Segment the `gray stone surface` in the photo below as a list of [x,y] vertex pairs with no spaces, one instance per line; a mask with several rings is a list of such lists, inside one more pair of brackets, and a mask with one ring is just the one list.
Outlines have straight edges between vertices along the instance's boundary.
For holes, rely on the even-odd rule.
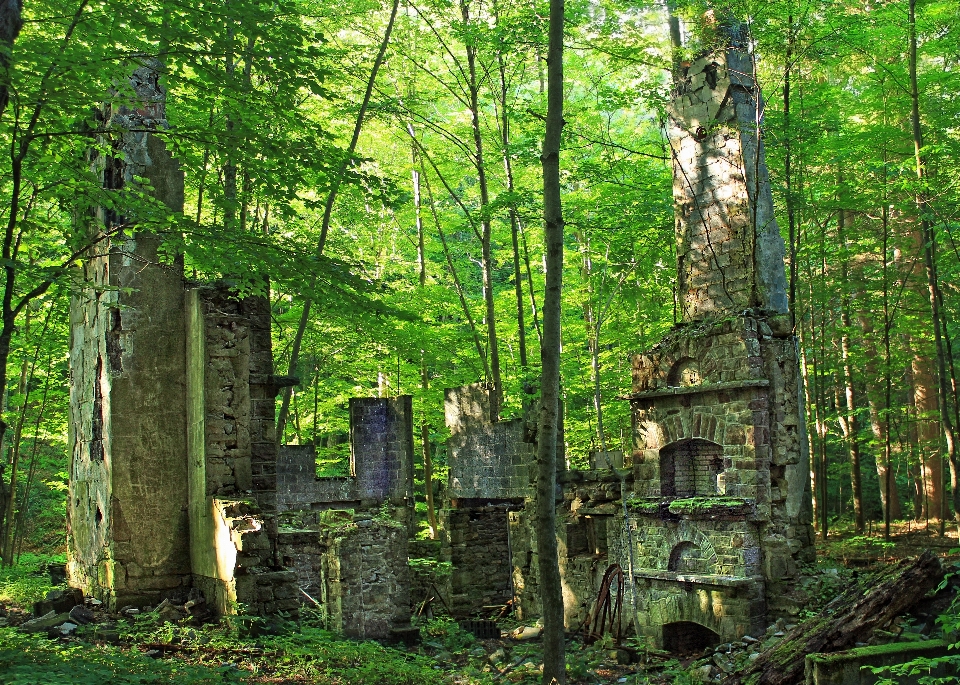
[[531,494],[532,467],[535,455],[535,428],[525,419],[504,420],[494,423],[489,422],[489,390],[480,383],[459,388],[445,390],[445,412],[447,425],[452,434],[448,440],[449,496],[454,499],[465,498],[507,499],[527,497]]
[[786,314],[788,307],[784,266],[784,243],[777,226],[761,136],[763,102],[753,80],[752,58],[747,52],[733,47],[700,56],[675,83],[675,96],[670,106],[670,137],[674,168],[674,193],[678,255],[679,300],[684,321],[755,309]]
[[[114,606],[132,603],[148,603],[165,591],[190,583],[186,497],[183,280],[180,269],[158,262],[159,237],[133,229],[115,230],[118,224],[127,222],[122,205],[112,209],[100,208],[88,228],[92,236],[101,235],[81,267],[82,286],[71,301],[70,488],[68,510],[69,571],[72,582]],[[110,193],[137,186],[139,177],[150,179],[156,197],[176,212],[183,207],[183,178],[176,162],[153,131],[165,127],[164,94],[156,82],[156,65],[147,64],[135,70],[130,83],[140,102],[137,107],[120,106],[105,113],[105,129],[116,129],[107,142],[117,150],[115,158],[97,157],[92,164]]]

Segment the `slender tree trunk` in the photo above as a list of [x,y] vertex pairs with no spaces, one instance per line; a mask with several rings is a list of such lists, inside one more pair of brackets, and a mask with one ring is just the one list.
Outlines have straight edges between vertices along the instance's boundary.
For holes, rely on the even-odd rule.
[[[399,6],[399,0],[393,0],[390,17],[369,77],[350,143],[339,168],[331,183],[325,205],[320,234],[315,252],[317,257],[322,256],[331,220],[333,207],[341,184],[351,161],[354,155],[379,70],[383,63],[392,33]],[[291,348],[291,354],[288,375],[292,377],[296,373],[302,341],[309,321],[312,299],[308,296],[304,301],[303,308]],[[288,413],[292,388],[287,387],[282,390],[281,406],[277,418],[276,438],[278,443],[282,443],[284,429]],[[315,283],[315,279],[311,284],[311,291]]]
[[22,27],[22,0],[0,0],[0,117],[2,117],[9,101],[9,92],[12,81],[10,72],[11,60],[11,54],[14,43]]
[[[858,534],[862,533],[865,527],[863,507],[859,436],[852,364],[850,356],[850,338],[852,325],[850,316],[851,284],[849,276],[849,253],[846,237],[847,222],[851,219],[849,211],[840,209],[838,219],[838,239],[842,248],[841,267],[841,304],[840,311],[842,328],[841,335],[841,353],[844,395],[845,403],[837,405],[840,422],[848,448],[850,462],[851,490],[853,499],[855,528]],[[841,407],[845,405],[846,413]]]
[[536,290],[533,282],[530,255],[523,226],[518,217],[518,227],[524,255],[525,271],[528,284],[534,328],[537,334],[538,342],[542,343],[542,331],[539,320],[538,307],[536,297]]
[[[223,208],[223,220],[224,226],[228,231],[233,228],[236,220],[237,194],[237,177],[236,146],[233,137],[233,133],[236,126],[235,118],[229,107],[229,98],[224,98],[226,157],[222,169],[224,203]],[[227,17],[226,33],[227,39],[231,45],[228,49],[225,59],[225,67],[228,82],[232,82],[236,68],[236,63],[232,50],[232,44],[235,37],[235,30],[232,18]],[[225,5],[229,5],[231,0],[225,0]]]
[[[937,410],[940,416],[940,423],[946,444],[947,456],[952,466],[956,470],[956,450],[954,428],[947,406],[947,378],[943,337],[937,292],[939,288],[937,270],[936,245],[936,232],[928,217],[928,192],[924,186],[927,176],[920,117],[917,66],[916,0],[909,0],[908,11],[909,35],[909,49],[908,64],[911,99],[911,119],[917,177],[920,186],[916,195],[926,271],[931,315],[934,333],[937,370]],[[946,497],[941,495],[938,511],[934,514],[941,520],[941,535],[947,514]],[[960,504],[960,491],[955,485],[953,494],[955,510]],[[941,474],[940,490],[943,487]]]
[[[424,472],[424,482],[430,538],[435,541],[438,529],[433,491],[433,470],[430,437],[430,427],[425,414],[421,424],[421,437]],[[421,200],[420,173],[415,167],[412,172],[412,179],[414,195],[415,219],[417,235],[419,284],[422,289],[426,284],[425,247],[425,239],[421,211]],[[426,362],[425,351],[421,349],[421,387],[425,392],[429,386],[429,374]],[[418,161],[417,148],[412,144],[412,158],[415,165]]]
[[489,377],[490,374],[487,355],[482,343],[478,329],[467,302],[465,292],[459,277],[449,249],[443,229],[436,210],[436,206],[427,174],[423,173],[421,177],[426,188],[430,208],[447,263],[461,307],[470,329],[478,355],[484,369],[485,376]]
[[926,520],[939,517],[942,508],[943,492],[942,488],[943,480],[942,459],[940,455],[940,431],[937,420],[938,408],[936,373],[933,361],[914,341],[915,346],[912,359],[913,399],[917,440],[922,479],[922,499],[920,518]]
[[[480,195],[481,223],[481,265],[483,282],[489,363],[493,390],[490,395],[490,419],[495,422],[499,420],[503,389],[500,370],[498,337],[496,327],[495,297],[493,280],[492,237],[492,222],[486,211],[489,201],[489,192],[484,159],[482,135],[480,126],[479,93],[476,65],[477,47],[468,39],[466,43],[466,52],[469,78],[468,83],[469,102],[474,143],[474,158]],[[465,26],[470,27],[469,0],[461,0],[460,6],[462,18]]]
[[821,302],[818,310],[814,287],[815,280],[825,278],[825,262],[822,256],[824,236],[821,232],[820,241],[820,250],[821,274],[817,277],[811,262],[808,268],[808,295],[810,304],[809,343],[812,354],[810,358],[812,382],[812,406],[816,430],[818,451],[814,453],[817,487],[815,494],[821,540],[826,540],[828,535],[829,511],[828,486],[828,466],[826,446],[827,424],[825,415],[826,407],[826,396],[821,368],[824,362],[825,350],[825,312]]
[[[908,468],[908,474],[912,484],[912,491],[911,495],[914,521],[922,521],[925,508],[925,471],[923,463],[923,451],[920,446],[921,431],[919,425],[918,410],[916,404],[917,394],[913,358],[904,370],[904,379],[907,390],[906,420],[907,424],[906,434],[909,451],[907,458]],[[903,336],[905,350],[912,349],[912,339],[908,334]]]
[[[512,201],[508,210],[511,232],[514,272],[515,294],[517,305],[518,339],[518,348],[521,368],[526,369],[528,365],[524,310],[522,278],[520,263],[519,227],[519,217]],[[501,141],[507,192],[512,194],[515,190],[510,149],[509,109],[507,105],[508,91],[505,62],[502,49],[497,49],[498,70],[500,82],[501,116]],[[495,1],[493,5],[495,17],[500,22]]]
[[[0,555],[8,567],[13,564],[15,514],[17,510],[17,491],[23,433],[26,416],[30,403],[29,381],[33,378],[43,341],[53,309],[47,311],[42,331],[36,344],[32,361],[26,358],[22,360],[20,377],[17,390],[22,402],[15,426],[11,448],[9,495],[5,514],[0,522],[0,529],[4,532],[0,543]],[[25,315],[24,332],[25,339],[30,340],[30,311]]]
[[[430,427],[425,417],[421,422],[421,437],[424,472],[425,497],[427,508],[427,513],[430,536],[431,541],[437,539],[438,533],[438,526],[433,491],[433,469],[430,436]],[[423,351],[421,351],[421,387],[424,392],[429,388],[429,375]]]
[[[895,487],[890,487],[891,470],[890,465],[889,406],[887,402],[887,385],[890,380],[886,364],[882,370],[874,339],[876,332],[869,313],[861,309],[858,314],[865,357],[864,380],[865,380],[871,428],[876,449],[883,456],[876,459],[876,468],[879,484],[879,490],[884,517],[885,527],[892,520],[896,520],[902,517],[901,504]],[[889,345],[889,330],[885,334],[885,347]]]
[[541,361],[542,368],[538,455],[539,469],[537,484],[537,536],[539,560],[539,577],[544,626],[543,636],[544,662],[542,681],[544,685],[565,684],[564,610],[556,533],[556,506],[557,446],[559,429],[561,308],[564,224],[562,217],[560,183],[560,148],[563,123],[563,62],[564,0],[550,0],[549,40],[547,62],[548,71],[547,116],[542,156],[544,197],[544,224],[547,264]]

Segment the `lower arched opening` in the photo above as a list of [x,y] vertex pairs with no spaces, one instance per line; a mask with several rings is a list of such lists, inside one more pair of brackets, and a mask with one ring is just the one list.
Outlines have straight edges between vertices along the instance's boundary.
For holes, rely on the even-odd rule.
[[701,652],[708,647],[713,647],[720,643],[720,636],[712,630],[697,623],[686,621],[680,621],[663,625],[663,644],[666,651],[679,655],[690,655]]

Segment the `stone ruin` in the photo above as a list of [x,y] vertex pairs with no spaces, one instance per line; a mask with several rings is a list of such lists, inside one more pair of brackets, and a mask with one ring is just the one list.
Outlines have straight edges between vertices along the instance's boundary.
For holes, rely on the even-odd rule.
[[[534,478],[537,426],[526,417],[490,423],[489,391],[480,384],[446,391],[449,478],[440,514],[441,544],[414,543],[414,459],[411,397],[350,399],[350,476],[319,479],[313,446],[276,446],[274,397],[291,379],[273,375],[268,301],[254,296],[236,300],[223,287],[187,283],[179,268],[157,264],[158,239],[141,236],[102,241],[82,268],[87,288],[74,299],[71,314],[71,459],[68,519],[70,581],[113,607],[153,605],[171,594],[198,587],[220,612],[296,615],[302,605],[320,610],[329,628],[357,637],[406,639],[413,609],[435,589],[454,616],[482,616],[510,603],[523,621],[539,616]],[[797,612],[789,596],[800,564],[813,560],[808,461],[800,411],[798,360],[785,295],[783,245],[775,220],[758,124],[761,108],[749,53],[736,42],[705,54],[681,71],[669,113],[674,166],[680,324],[651,351],[633,357],[633,451],[597,454],[590,470],[567,470],[558,459],[558,536],[567,628],[574,631],[588,619],[604,574],[613,564],[623,569],[624,627],[668,649],[692,649],[758,632],[772,619]],[[182,203],[168,153],[147,141],[153,163],[135,170]],[[453,572],[441,587],[420,587],[407,563],[412,555],[449,561]]]

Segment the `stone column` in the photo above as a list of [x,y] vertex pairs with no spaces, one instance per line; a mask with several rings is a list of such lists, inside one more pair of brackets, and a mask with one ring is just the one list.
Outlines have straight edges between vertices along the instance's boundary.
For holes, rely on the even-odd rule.
[[111,105],[104,110],[104,128],[111,130],[100,143],[112,147],[110,154],[95,156],[92,166],[100,173],[109,202],[96,209],[89,231],[93,245],[81,268],[84,287],[71,303],[70,487],[68,505],[68,542],[71,582],[115,607],[155,603],[165,591],[190,584],[186,490],[185,351],[182,271],[177,264],[159,262],[160,237],[136,229],[147,213],[131,198],[143,189],[137,178],[149,179],[152,195],[173,212],[183,211],[183,174],[156,132],[166,127],[163,89],[159,82],[159,64],[151,61],[135,69],[129,81],[136,99],[127,105]]

